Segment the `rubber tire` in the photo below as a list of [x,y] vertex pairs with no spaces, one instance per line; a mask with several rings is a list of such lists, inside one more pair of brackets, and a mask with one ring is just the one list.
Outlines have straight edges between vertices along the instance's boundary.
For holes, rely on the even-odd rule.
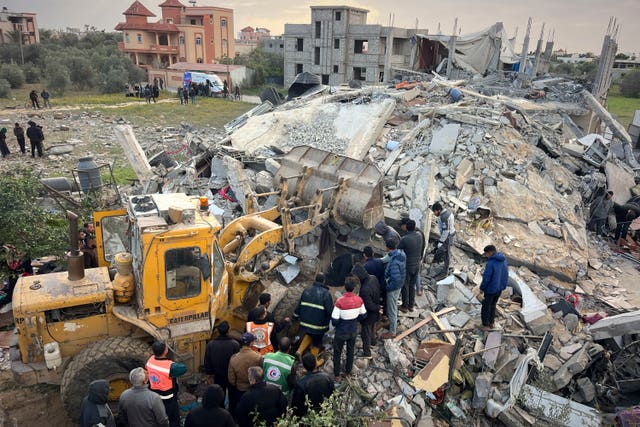
[[89,385],[93,380],[104,379],[117,374],[125,374],[127,379],[130,371],[137,367],[144,367],[152,353],[149,345],[141,340],[128,337],[113,337],[93,343],[74,356],[64,372],[61,385],[61,397],[66,410],[72,420],[78,420],[82,400],[87,394]]
[[288,317],[292,318],[295,310],[300,300],[302,293],[304,289],[300,287],[293,287],[288,289],[285,295],[279,302],[273,311],[273,314],[277,322],[281,322],[284,318]]

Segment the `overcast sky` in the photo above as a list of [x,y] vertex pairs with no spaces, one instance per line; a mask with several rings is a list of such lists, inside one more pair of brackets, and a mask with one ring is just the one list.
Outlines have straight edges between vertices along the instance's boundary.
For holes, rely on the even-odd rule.
[[[427,28],[430,33],[436,33],[439,23],[444,34],[451,34],[456,16],[463,34],[477,31],[487,27],[498,21],[502,21],[511,37],[518,26],[517,52],[521,49],[528,16],[533,19],[532,35],[533,49],[540,34],[542,23],[546,22],[545,41],[549,30],[555,29],[555,47],[566,49],[571,52],[592,52],[599,54],[610,16],[616,16],[621,29],[618,38],[620,52],[640,52],[640,0],[448,0],[440,1],[406,0],[399,2],[384,0],[331,1],[327,0],[222,0],[198,0],[198,4],[233,8],[235,12],[235,32],[248,25],[269,28],[273,34],[282,34],[285,23],[310,23],[310,5],[333,4],[345,4],[369,9],[368,24],[389,25],[390,14],[395,14],[394,26],[415,28],[417,18],[419,28]],[[82,27],[86,24],[111,31],[118,22],[124,21],[123,13],[134,0],[0,0],[0,6],[5,6],[14,11],[36,12],[39,26],[48,29],[63,29],[67,27]],[[163,0],[140,0],[144,5],[160,17],[160,10],[157,6]],[[393,5],[398,5],[397,10],[392,10]],[[187,5],[187,0],[181,0]]]

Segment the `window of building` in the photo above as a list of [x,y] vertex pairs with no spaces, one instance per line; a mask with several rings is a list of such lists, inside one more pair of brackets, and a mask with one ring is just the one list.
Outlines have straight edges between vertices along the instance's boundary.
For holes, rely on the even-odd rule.
[[302,38],[297,38],[296,41],[296,49],[298,52],[302,52],[303,51],[304,39]]
[[314,64],[316,65],[320,65],[320,47],[315,47],[314,50]]
[[128,43],[126,44],[130,43],[130,38],[129,33],[125,33],[125,43]]
[[368,53],[368,40],[355,40],[354,49],[354,53],[359,54],[364,54]]
[[353,78],[354,80],[358,80],[365,81],[366,79],[366,68],[360,67],[354,67],[353,70]]
[[329,83],[329,75],[327,74],[322,74],[321,79],[322,84],[324,85],[328,85]]
[[200,253],[200,248],[196,247],[188,247],[168,250],[165,254],[165,266],[166,294],[168,299],[179,299],[197,296],[201,293],[201,272],[199,267]]
[[222,20],[221,18],[221,27],[223,27],[223,28],[227,26],[227,20],[223,18]]
[[196,45],[200,45],[202,44],[202,40],[201,37],[196,37],[196,41],[195,39]]
[[166,46],[170,45],[169,44],[169,39],[167,34],[160,34],[158,38],[159,45]]
[[280,44],[279,47],[281,49],[285,48],[284,47],[284,44]]
[[393,39],[392,54],[395,55],[403,55],[405,50],[404,48],[408,45],[408,39],[395,38]]
[[228,47],[227,49],[228,44],[226,39],[223,39],[221,45],[222,45],[223,53],[229,54],[228,53]]
[[271,43],[269,43],[269,48],[273,48],[273,44]]
[[335,14],[335,20],[337,21],[341,21],[341,11],[336,11]]
[[315,24],[315,38],[320,38],[321,36],[321,21],[316,21]]
[[138,33],[136,37],[137,39],[137,43],[140,44],[142,43],[142,34],[140,33]]
[[333,68],[333,72],[335,73],[339,73],[339,65],[334,65]]
[[182,36],[179,36],[179,43],[180,45],[184,45],[185,41],[185,40],[184,36],[180,35]]
[[167,18],[167,22],[168,24],[172,24],[173,23],[173,19],[171,18]]
[[339,49],[340,47],[340,39],[334,39],[334,47],[335,49]]
[[197,63],[203,63],[203,59],[201,58],[197,58]]
[[299,74],[303,72],[303,64],[299,63],[297,64],[296,65],[296,74]]
[[197,25],[196,22],[197,22],[196,19],[191,19],[190,22],[191,25]]

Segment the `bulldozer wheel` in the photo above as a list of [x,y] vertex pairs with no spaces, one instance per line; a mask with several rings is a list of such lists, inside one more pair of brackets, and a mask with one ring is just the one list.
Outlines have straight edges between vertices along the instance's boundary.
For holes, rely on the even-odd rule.
[[87,393],[89,384],[94,380],[105,379],[109,381],[110,385],[109,402],[117,404],[120,394],[130,386],[128,374],[133,368],[145,366],[147,359],[151,356],[150,346],[141,340],[128,337],[112,337],[101,341],[93,343],[84,349],[73,358],[64,372],[61,385],[61,397],[66,410],[73,420],[78,419],[81,401]]
[[303,290],[303,288],[299,287],[294,287],[288,289],[285,296],[281,299],[275,308],[273,314],[277,322],[281,321],[287,317],[292,317],[297,306],[300,300]]

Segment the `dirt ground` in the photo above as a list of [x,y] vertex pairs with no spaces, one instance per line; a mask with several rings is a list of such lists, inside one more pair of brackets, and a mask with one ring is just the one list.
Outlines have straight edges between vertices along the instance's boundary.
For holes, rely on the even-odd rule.
[[67,417],[61,401],[58,387],[51,385],[39,385],[27,387],[21,387],[14,382],[11,371],[0,372],[0,427],[27,427],[36,426],[59,427],[71,427],[77,425]]

